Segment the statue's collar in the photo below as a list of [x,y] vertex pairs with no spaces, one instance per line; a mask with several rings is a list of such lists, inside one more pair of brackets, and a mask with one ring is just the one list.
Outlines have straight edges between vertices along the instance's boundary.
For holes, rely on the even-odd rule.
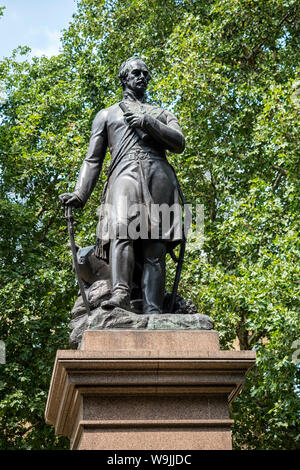
[[136,96],[132,90],[125,90],[123,94],[123,100],[134,101],[141,103],[145,103],[145,98],[144,95],[142,99],[140,99]]

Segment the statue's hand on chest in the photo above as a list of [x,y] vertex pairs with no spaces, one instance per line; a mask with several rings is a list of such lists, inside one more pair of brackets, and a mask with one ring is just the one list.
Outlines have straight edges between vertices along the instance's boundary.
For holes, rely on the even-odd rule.
[[166,122],[164,110],[163,111],[160,107],[148,105],[140,103],[132,102],[127,102],[126,105],[128,111],[124,113],[124,116],[129,125],[134,128],[143,128],[144,117],[146,114],[151,116],[155,118],[164,123]]

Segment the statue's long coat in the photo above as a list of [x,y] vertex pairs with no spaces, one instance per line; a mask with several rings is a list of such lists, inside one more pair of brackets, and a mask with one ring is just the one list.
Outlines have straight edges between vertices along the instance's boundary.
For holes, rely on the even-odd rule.
[[[84,206],[92,191],[98,179],[106,152],[109,147],[111,157],[110,174],[102,197],[99,222],[97,229],[97,239],[96,254],[100,257],[104,256],[103,248],[113,238],[137,238],[136,228],[141,230],[141,237],[165,239],[170,248],[174,246],[182,239],[182,219],[180,211],[178,185],[174,171],[167,161],[166,149],[178,154],[183,151],[185,143],[183,135],[176,117],[172,113],[157,106],[152,106],[135,100],[128,94],[123,101],[129,110],[143,115],[142,130],[148,134],[148,141],[141,140],[136,132],[127,123],[118,103],[99,112],[93,122],[90,142],[87,155],[82,165],[76,186],[75,192]],[[160,205],[165,204],[165,208],[173,206],[173,211],[170,215],[170,224],[164,217],[158,216],[154,205]],[[145,222],[141,224],[137,225],[141,220]],[[127,201],[127,207],[123,206]]]

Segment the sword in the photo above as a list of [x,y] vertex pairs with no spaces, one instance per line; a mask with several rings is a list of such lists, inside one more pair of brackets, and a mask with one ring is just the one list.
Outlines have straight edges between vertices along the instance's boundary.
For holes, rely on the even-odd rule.
[[[175,305],[177,293],[181,275],[183,265],[186,246],[186,240],[185,227],[183,226],[182,234],[183,238],[180,245],[180,250],[178,258],[176,258],[175,254],[171,252],[171,256],[174,261],[177,262],[176,272],[172,291],[171,296],[168,307],[171,313],[173,313]],[[186,200],[180,186],[175,170],[172,165],[168,162],[173,172],[177,183],[177,187],[179,194],[181,200],[183,205],[187,210],[191,220],[191,213],[186,203]]]
[[177,262],[176,272],[172,291],[168,307],[168,310],[172,313],[173,313],[175,305],[178,288],[184,260],[184,257],[186,245],[186,241],[184,238],[180,246],[180,250],[179,257],[175,259],[175,255],[171,255],[173,259]]
[[65,206],[65,218],[67,219],[68,229],[70,241],[71,248],[76,275],[84,305],[86,309],[88,316],[92,315],[91,314],[89,305],[84,288],[84,286],[82,280],[80,276],[80,272],[77,258],[77,254],[74,236],[74,219],[72,213],[72,206]]

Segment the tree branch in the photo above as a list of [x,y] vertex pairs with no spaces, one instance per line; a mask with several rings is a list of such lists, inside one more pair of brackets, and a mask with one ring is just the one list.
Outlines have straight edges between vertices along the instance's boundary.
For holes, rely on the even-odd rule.
[[[254,59],[258,55],[259,51],[269,37],[270,36],[264,36],[266,37],[262,37],[262,41],[260,43],[253,47],[253,48],[248,56],[249,57],[245,56],[244,57],[246,61],[250,61]],[[278,25],[276,29],[279,29],[282,25],[292,14],[296,12],[296,8],[293,8],[289,11],[288,11],[286,15],[280,20]],[[291,20],[287,22],[291,23]]]
[[272,187],[273,192],[277,189],[279,185],[283,175],[281,174],[283,173],[278,172],[278,174]]

